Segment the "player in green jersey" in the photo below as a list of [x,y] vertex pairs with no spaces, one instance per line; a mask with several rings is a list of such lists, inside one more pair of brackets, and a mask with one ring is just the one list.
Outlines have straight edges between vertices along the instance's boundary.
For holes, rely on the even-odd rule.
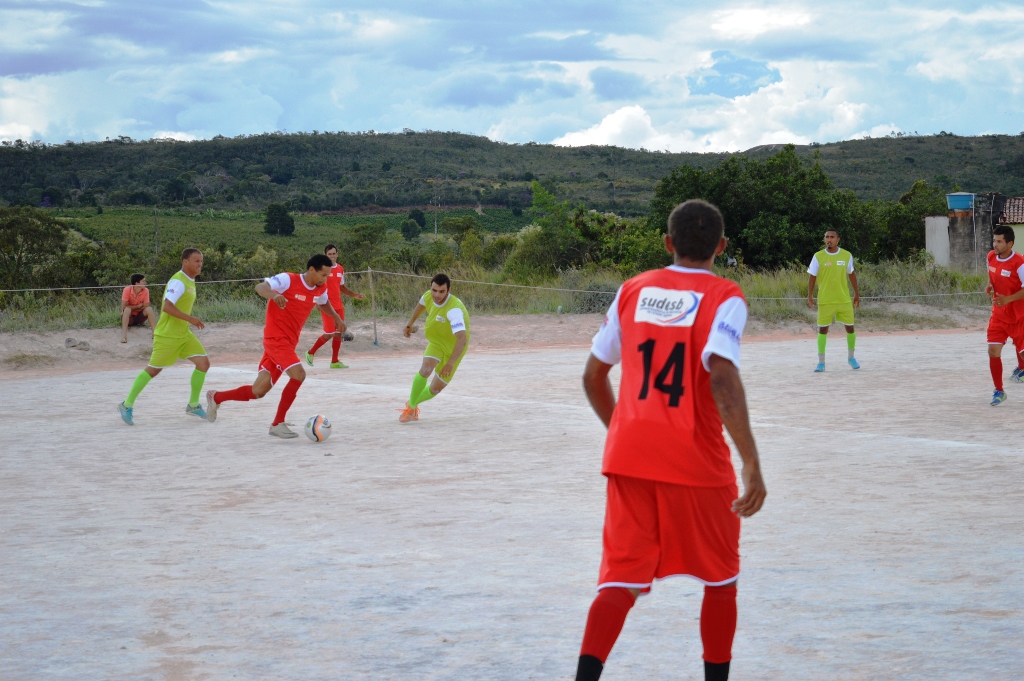
[[133,408],[136,399],[152,378],[159,374],[162,369],[173,365],[178,359],[187,359],[196,365],[191,377],[191,395],[185,413],[205,419],[207,416],[199,401],[200,395],[210,363],[202,344],[189,327],[204,328],[203,322],[190,314],[196,299],[196,287],[195,278],[202,271],[203,255],[197,248],[186,248],[182,253],[182,269],[171,277],[166,286],[159,320],[154,331],[153,348],[149,365],[138,374],[127,397],[118,407],[122,420],[129,425],[133,425]]
[[[441,392],[453,378],[468,346],[470,335],[469,314],[462,302],[450,293],[452,280],[445,274],[439,273],[432,278],[430,290],[423,295],[414,309],[412,316],[404,331],[406,338],[413,333],[413,325],[421,314],[425,312],[424,333],[428,343],[419,372],[413,379],[410,397],[399,419],[401,423],[418,420],[419,414],[418,405],[431,399]],[[428,385],[428,377],[437,368],[433,381]]]
[[[809,275],[808,296],[808,306],[813,310],[815,305],[814,292],[816,281],[818,286],[818,322],[819,332],[817,337],[818,363],[814,372],[823,372],[825,368],[825,353],[827,337],[830,325],[835,321],[844,324],[847,332],[848,362],[853,369],[859,369],[860,365],[854,357],[856,338],[854,323],[854,308],[860,305],[859,287],[851,253],[839,247],[840,237],[835,229],[827,229],[824,236],[825,248],[815,254],[807,271]],[[854,294],[851,301],[850,284],[852,284]]]

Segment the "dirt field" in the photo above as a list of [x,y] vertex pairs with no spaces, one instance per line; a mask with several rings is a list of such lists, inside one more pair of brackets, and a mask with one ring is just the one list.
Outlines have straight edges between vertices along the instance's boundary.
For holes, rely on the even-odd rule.
[[[115,409],[147,355],[146,333],[134,331],[128,347],[116,344],[118,330],[81,333],[90,351],[64,350],[62,335],[0,337],[0,680],[53,679],[571,679],[598,568],[603,501],[600,459],[604,431],[585,403],[578,379],[598,317],[474,318],[474,346],[448,391],[425,406],[419,424],[396,423],[423,342],[400,340],[388,325],[381,348],[370,345],[365,325],[347,353],[348,371],[313,368],[290,415],[297,424],[318,411],[333,419],[335,432],[326,444],[272,440],[265,434],[281,390],[261,402],[226,405],[214,425],[184,415],[188,370],[183,364],[154,380],[136,404],[136,427],[123,426]],[[858,373],[847,368],[842,334],[832,336],[828,372],[816,376],[814,338],[749,342],[743,369],[770,494],[763,512],[745,523],[733,679],[1017,679],[1024,664],[1024,493],[1021,488],[1023,385],[1008,384],[1008,402],[992,409],[983,333],[962,332],[861,336]],[[606,670],[605,679],[702,679],[698,625],[701,587],[690,580],[667,580],[634,609]],[[210,329],[204,337],[215,364],[206,385],[224,389],[252,381],[259,329],[237,325]]]

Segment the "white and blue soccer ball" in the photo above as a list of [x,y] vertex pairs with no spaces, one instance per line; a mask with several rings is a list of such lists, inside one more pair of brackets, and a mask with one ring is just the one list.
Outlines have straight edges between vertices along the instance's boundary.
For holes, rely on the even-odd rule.
[[315,442],[321,442],[325,441],[329,438],[332,429],[330,421],[324,416],[318,414],[308,419],[305,425],[305,433],[309,439]]

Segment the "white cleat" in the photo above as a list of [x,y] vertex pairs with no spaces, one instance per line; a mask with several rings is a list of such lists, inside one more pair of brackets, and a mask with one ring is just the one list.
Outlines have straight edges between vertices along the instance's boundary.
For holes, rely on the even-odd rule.
[[216,421],[217,415],[217,410],[219,406],[215,401],[216,390],[208,390],[206,396],[208,404],[206,409],[208,421],[212,423]]
[[269,435],[278,437],[284,439],[298,438],[298,434],[291,430],[286,423],[281,423],[275,426],[271,426],[269,430]]

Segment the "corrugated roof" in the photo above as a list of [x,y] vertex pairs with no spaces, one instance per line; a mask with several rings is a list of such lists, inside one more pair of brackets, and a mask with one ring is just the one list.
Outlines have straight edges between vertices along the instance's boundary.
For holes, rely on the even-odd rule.
[[1010,197],[1007,198],[1003,213],[1000,217],[1000,222],[1004,224],[1024,224],[1024,197]]

